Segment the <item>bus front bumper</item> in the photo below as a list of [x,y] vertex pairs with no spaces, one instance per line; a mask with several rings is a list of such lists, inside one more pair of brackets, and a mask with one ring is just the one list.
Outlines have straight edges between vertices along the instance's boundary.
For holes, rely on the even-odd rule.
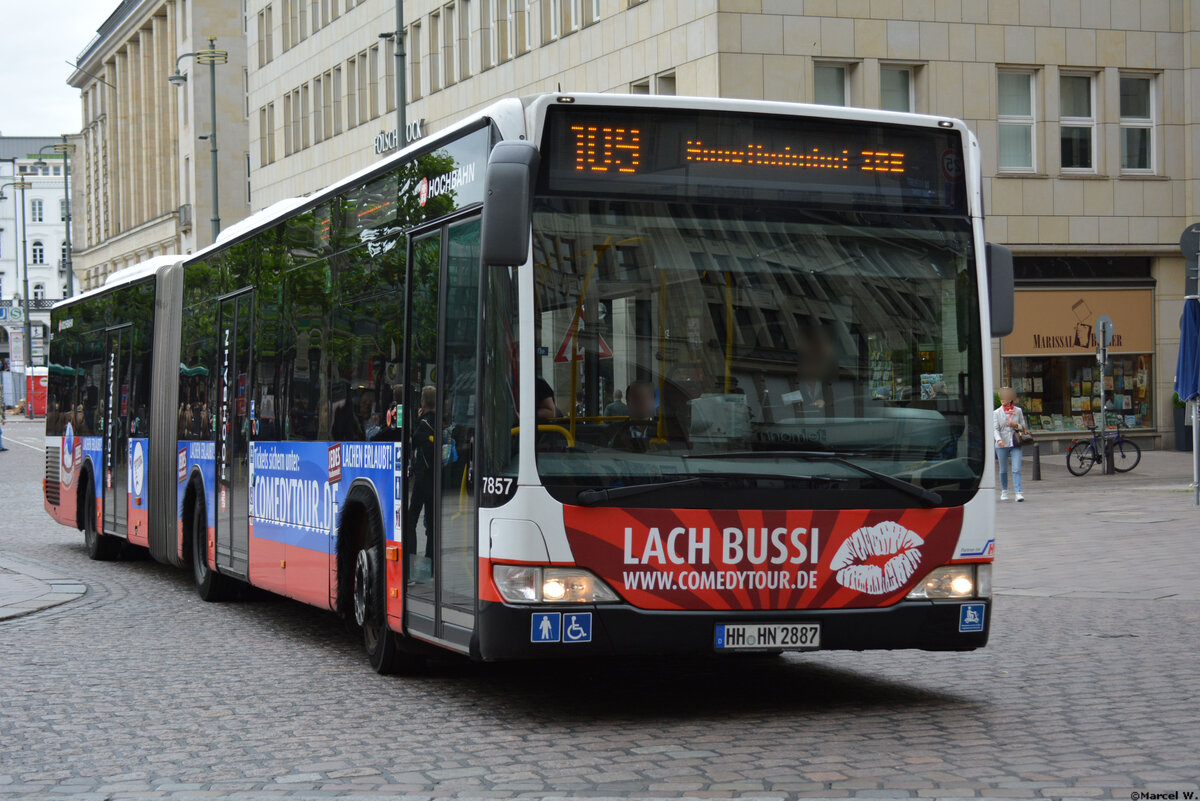
[[[990,626],[992,606],[990,598],[965,601],[904,601],[888,608],[754,612],[674,611],[646,611],[623,605],[560,605],[519,606],[492,602],[481,602],[478,621],[477,659],[495,660],[613,656],[698,656],[716,654],[715,635],[717,625],[756,623],[818,623],[820,627],[820,650],[908,649],[966,651],[986,646]],[[587,639],[570,640],[563,635],[573,616],[588,624]],[[580,614],[590,614],[590,620],[579,619]],[[551,619],[547,625],[542,622],[547,613]]]

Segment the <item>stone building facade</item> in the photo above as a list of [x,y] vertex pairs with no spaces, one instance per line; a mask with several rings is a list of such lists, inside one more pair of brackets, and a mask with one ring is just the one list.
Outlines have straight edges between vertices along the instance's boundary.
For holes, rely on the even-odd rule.
[[123,0],[82,53],[68,83],[81,91],[82,114],[73,197],[74,268],[81,290],[99,286],[107,274],[152,256],[190,252],[211,242],[211,190],[209,144],[199,138],[210,132],[210,87],[208,69],[185,57],[179,67],[189,80],[180,88],[168,83],[180,55],[209,47],[207,37],[216,37],[215,47],[229,52],[228,63],[217,66],[217,106],[219,210],[222,222],[233,222],[248,214],[246,132],[243,16],[234,4],[217,0]]

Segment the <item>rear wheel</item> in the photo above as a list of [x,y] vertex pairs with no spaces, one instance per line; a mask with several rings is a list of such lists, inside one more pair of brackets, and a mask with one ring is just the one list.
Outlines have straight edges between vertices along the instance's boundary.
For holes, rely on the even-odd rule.
[[1097,460],[1097,454],[1090,440],[1073,444],[1067,454],[1067,468],[1072,475],[1082,476],[1089,472]]
[[1115,442],[1111,449],[1112,466],[1115,471],[1123,473],[1133,469],[1139,464],[1141,456],[1140,448],[1133,440],[1122,439]]
[[208,528],[206,511],[203,501],[198,499],[194,505],[191,533],[192,550],[191,557],[194,581],[198,594],[203,601],[216,602],[227,600],[233,595],[235,588],[233,580],[212,570],[208,564],[207,559]]
[[378,512],[373,510],[368,516],[370,531],[365,547],[358,551],[354,561],[352,599],[354,618],[362,631],[364,647],[373,670],[383,675],[412,672],[424,665],[421,658],[404,650],[400,643],[401,638],[388,627],[386,600],[386,580],[384,568],[382,530]]
[[105,534],[97,529],[96,514],[96,501],[93,484],[89,481],[86,487],[84,497],[84,513],[83,517],[85,544],[90,559],[100,561],[110,561],[116,559],[120,553],[121,543],[119,539]]

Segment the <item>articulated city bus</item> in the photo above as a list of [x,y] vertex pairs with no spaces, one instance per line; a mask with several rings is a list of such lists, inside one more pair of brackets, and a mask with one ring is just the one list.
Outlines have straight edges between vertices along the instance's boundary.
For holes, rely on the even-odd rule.
[[867,110],[717,99],[556,94],[502,102],[315,195],[285,201],[232,227],[202,253],[156,259],[109,277],[104,287],[57,304],[53,311],[44,505],[56,520],[83,530],[90,556],[108,560],[133,545],[191,572],[204,600],[230,599],[248,584],[336,612],[360,625],[370,662],[380,673],[407,669],[436,647],[484,660],[602,655],[887,648],[974,650],[988,640],[994,531],[989,338],[1011,327],[1011,256],[983,241],[978,144],[961,121]]

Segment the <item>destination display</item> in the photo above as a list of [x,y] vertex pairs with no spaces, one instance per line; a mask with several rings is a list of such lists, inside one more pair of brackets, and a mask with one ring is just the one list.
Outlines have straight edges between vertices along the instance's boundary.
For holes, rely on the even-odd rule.
[[966,203],[961,134],[950,128],[931,128],[810,118],[688,111],[619,109],[551,109],[548,113],[542,156],[544,169],[541,189],[547,194],[608,194],[677,199],[716,197],[732,201],[775,201],[897,211],[909,210],[965,213]]

